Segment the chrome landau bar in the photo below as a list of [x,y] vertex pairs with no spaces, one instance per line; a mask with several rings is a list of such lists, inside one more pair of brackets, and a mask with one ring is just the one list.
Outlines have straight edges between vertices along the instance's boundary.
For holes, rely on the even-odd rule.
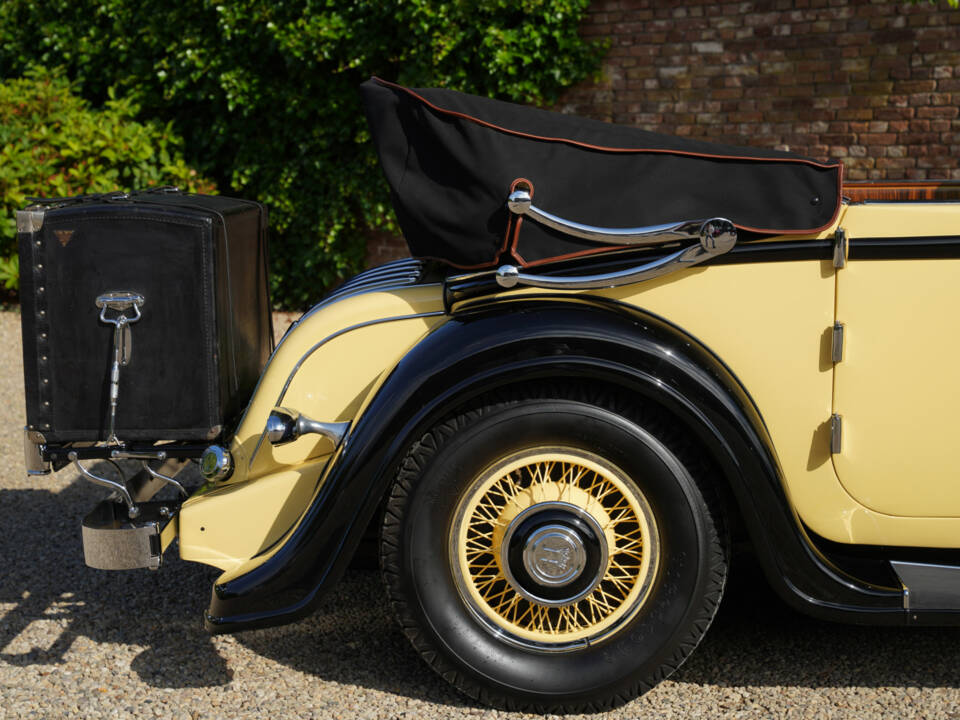
[[623,271],[583,276],[558,276],[529,274],[512,265],[504,265],[496,270],[496,280],[501,287],[510,288],[518,285],[554,289],[600,289],[654,278],[680,269],[698,264],[729,251],[736,244],[737,231],[733,223],[724,218],[719,218],[654,225],[637,228],[601,228],[566,220],[534,206],[528,190],[518,189],[509,194],[507,205],[513,214],[525,217],[565,234],[603,244],[649,247],[694,240],[699,242],[657,259]]

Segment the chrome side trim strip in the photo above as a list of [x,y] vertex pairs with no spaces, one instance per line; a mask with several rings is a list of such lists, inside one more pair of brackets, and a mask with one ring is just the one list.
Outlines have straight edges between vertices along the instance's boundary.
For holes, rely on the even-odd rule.
[[589,241],[607,244],[643,246],[659,245],[699,238],[706,224],[712,222],[729,222],[720,218],[685,221],[632,228],[604,228],[579,223],[561,218],[533,205],[529,190],[517,189],[510,193],[507,204],[509,209],[513,214],[527,217],[554,230]]
[[698,229],[699,243],[650,262],[621,271],[583,276],[553,276],[528,274],[511,265],[501,266],[496,272],[496,281],[502,288],[511,288],[518,285],[549,289],[575,290],[608,288],[654,278],[695,265],[728,252],[736,243],[737,233],[732,223],[723,219],[705,221]]
[[954,566],[896,561],[889,562],[904,586],[904,609],[909,610],[960,610],[960,567]]
[[[315,352],[329,342],[351,331],[383,323],[420,318],[446,315],[445,311],[428,312],[374,319],[343,328],[327,336],[310,347],[301,357],[292,369],[274,405],[276,407],[282,406],[282,402],[293,379],[305,361]],[[268,424],[261,433],[248,464],[248,469],[252,466],[265,439],[269,428]]]

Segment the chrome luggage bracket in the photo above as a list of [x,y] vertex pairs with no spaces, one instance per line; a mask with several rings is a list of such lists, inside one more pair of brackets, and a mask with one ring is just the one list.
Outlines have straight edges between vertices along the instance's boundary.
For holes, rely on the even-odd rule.
[[[116,412],[118,403],[120,368],[129,364],[132,352],[132,341],[130,325],[141,319],[141,308],[145,302],[143,295],[130,291],[112,291],[96,297],[95,304],[100,310],[99,321],[114,325],[113,346],[113,357],[110,374],[109,401],[109,422],[107,443],[120,444],[116,434]],[[126,312],[132,309],[133,314],[129,317]],[[108,314],[112,309],[114,316]]]
[[496,281],[502,288],[511,288],[519,285],[551,289],[601,289],[646,280],[701,263],[731,250],[737,242],[737,231],[732,222],[724,218],[716,218],[648,226],[637,228],[601,228],[569,221],[551,214],[533,205],[529,191],[518,188],[509,195],[507,205],[512,214],[526,217],[555,230],[579,238],[604,244],[649,247],[694,240],[697,244],[677,250],[665,256],[641,265],[621,271],[585,276],[550,276],[524,273],[514,265],[502,265],[496,272]]

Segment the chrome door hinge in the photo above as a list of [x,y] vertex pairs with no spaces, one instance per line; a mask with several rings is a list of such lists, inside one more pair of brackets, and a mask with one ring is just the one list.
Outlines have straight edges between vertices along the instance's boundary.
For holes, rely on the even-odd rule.
[[840,454],[842,447],[842,416],[835,413],[831,416],[830,423],[830,450],[831,454]]
[[838,363],[843,360],[844,342],[844,323],[836,322],[833,327],[832,334],[832,341],[831,358],[833,363]]
[[849,244],[845,230],[842,228],[838,228],[834,236],[833,264],[835,268],[842,268],[845,266],[848,254]]

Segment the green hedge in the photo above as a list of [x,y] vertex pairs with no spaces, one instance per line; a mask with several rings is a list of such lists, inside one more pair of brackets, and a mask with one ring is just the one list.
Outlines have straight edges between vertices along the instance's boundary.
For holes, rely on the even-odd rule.
[[0,82],[0,203],[0,281],[7,290],[17,289],[19,277],[16,250],[15,210],[23,207],[30,196],[53,197],[173,184],[192,191],[215,192],[215,185],[185,164],[182,155],[182,141],[165,124],[136,122],[137,106],[128,99],[111,97],[99,111],[91,109],[88,102],[74,94],[66,78],[35,68],[24,78]]
[[583,41],[576,32],[589,0],[479,0],[452,2],[417,0],[357,0],[353,2],[240,0],[145,3],[140,0],[100,0],[94,4],[63,0],[0,0],[0,69],[17,74],[33,64],[62,65],[94,103],[106,99],[112,86],[141,104],[143,116],[169,120],[186,141],[187,160],[214,178],[223,191],[262,200],[270,209],[275,305],[292,308],[306,306],[334,280],[357,270],[363,261],[366,228],[395,229],[388,193],[371,147],[356,88],[372,74],[413,86],[442,86],[517,101],[549,105],[564,88],[584,78],[597,67],[602,48]]

